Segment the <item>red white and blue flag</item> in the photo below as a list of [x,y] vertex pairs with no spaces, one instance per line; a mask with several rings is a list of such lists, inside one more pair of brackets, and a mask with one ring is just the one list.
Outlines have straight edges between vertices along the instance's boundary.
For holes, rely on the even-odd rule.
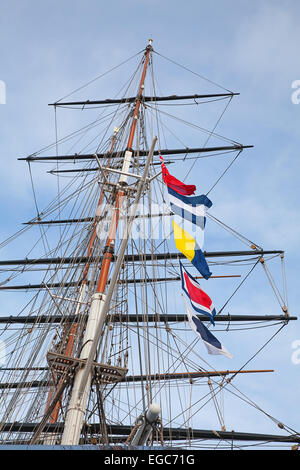
[[206,212],[213,204],[206,195],[190,196],[195,193],[196,185],[187,185],[174,177],[168,171],[160,155],[163,181],[167,185],[171,212],[173,212],[173,229],[176,247],[180,251],[184,254],[189,261],[194,265],[205,279],[209,279],[212,273],[210,271],[204,255],[201,248],[204,242],[204,230],[206,222]]
[[197,313],[208,315],[212,323],[214,324],[214,318],[216,311],[209,296],[202,290],[199,284],[186,270],[180,261],[181,276],[183,293],[183,297],[185,302],[187,316],[191,327],[196,334],[200,337],[206,347],[208,354],[219,355],[223,355],[229,358],[233,357],[220,342],[203,323],[198,317]]
[[212,302],[210,298],[202,289],[200,285],[188,272],[180,261],[181,278],[183,294],[187,302],[192,308],[196,313],[204,315],[209,316],[211,322],[214,326],[214,316],[216,315],[216,311]]

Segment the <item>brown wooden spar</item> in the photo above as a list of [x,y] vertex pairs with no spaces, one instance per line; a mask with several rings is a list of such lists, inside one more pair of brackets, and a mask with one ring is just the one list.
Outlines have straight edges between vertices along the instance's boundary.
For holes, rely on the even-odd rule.
[[[124,197],[124,192],[120,190],[116,194],[115,209],[116,209],[113,214],[108,237],[106,242],[104,258],[102,264],[97,288],[96,292],[100,293],[104,293],[106,287],[110,265],[112,261],[113,255],[116,232],[119,220],[120,211]],[[152,49],[151,43],[146,47],[144,65],[141,78],[133,116],[127,147],[128,150],[132,149],[133,142],[139,113],[140,106],[142,99],[146,74],[149,61],[150,53]]]
[[[98,216],[99,218],[101,209],[104,196],[104,188],[105,182],[102,186],[95,217],[93,225],[93,229],[91,238],[89,243],[88,250],[88,259],[84,267],[83,272],[82,282],[85,284],[87,283],[87,278],[91,262],[90,261],[94,249],[94,245],[97,233],[97,218]],[[112,138],[111,147],[107,163],[109,165],[111,161],[111,157],[110,156],[113,151],[116,141],[116,137],[118,130],[116,127]]]

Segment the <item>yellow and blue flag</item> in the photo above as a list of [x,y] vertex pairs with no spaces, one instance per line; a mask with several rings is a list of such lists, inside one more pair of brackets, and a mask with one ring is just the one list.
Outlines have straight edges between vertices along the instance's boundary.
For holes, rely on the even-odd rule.
[[196,239],[187,231],[180,226],[174,219],[173,222],[173,229],[176,248],[191,262],[205,279],[208,279],[212,274],[210,271],[204,255],[202,251],[197,243]]

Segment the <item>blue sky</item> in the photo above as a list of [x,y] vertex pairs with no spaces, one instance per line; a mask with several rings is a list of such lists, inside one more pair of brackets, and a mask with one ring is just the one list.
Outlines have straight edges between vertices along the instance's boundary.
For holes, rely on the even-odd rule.
[[[22,222],[34,216],[32,196],[27,166],[15,159],[29,154],[54,140],[54,112],[47,105],[144,48],[150,36],[154,39],[154,49],[231,90],[242,93],[232,103],[219,129],[221,134],[245,144],[253,144],[255,148],[243,154],[228,177],[213,192],[214,214],[267,249],[282,249],[286,250],[288,288],[290,313],[297,316],[299,301],[299,173],[300,106],[292,102],[292,81],[300,79],[299,58],[300,31],[299,26],[300,4],[295,0],[267,0],[262,1],[222,0],[177,2],[152,0],[101,2],[93,0],[79,1],[1,0],[0,5],[0,79],[6,83],[6,105],[0,105],[0,153],[1,165],[0,180],[1,240],[19,228]],[[261,363],[276,369],[274,376],[261,379],[262,395],[248,379],[238,382],[263,400],[266,407],[288,424],[299,430],[299,412],[290,404],[298,402],[300,365],[292,364],[292,342],[300,338],[300,330],[297,322],[288,326],[272,347],[267,349]],[[55,185],[38,170],[36,184],[39,198],[44,202]],[[170,93],[177,93],[176,79],[170,67],[164,86]],[[105,99],[110,86],[106,81],[105,97],[101,88],[92,91]],[[0,258],[12,258],[13,254],[6,248]],[[256,292],[261,308],[264,301],[261,293]],[[252,302],[251,296],[242,298],[244,302]],[[185,89],[188,94],[202,91]],[[255,424],[248,415],[250,426]],[[231,344],[238,347],[238,339]],[[216,162],[216,172],[221,171]],[[206,250],[211,248],[207,240]],[[266,308],[265,313],[274,313]]]

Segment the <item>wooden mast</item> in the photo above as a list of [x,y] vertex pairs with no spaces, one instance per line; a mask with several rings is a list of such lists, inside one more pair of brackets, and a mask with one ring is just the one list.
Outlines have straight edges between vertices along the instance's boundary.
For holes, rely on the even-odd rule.
[[[96,240],[97,230],[97,220],[100,215],[104,194],[105,182],[101,188],[101,192],[99,197],[98,204],[93,225],[93,229],[91,238],[89,243],[88,250],[88,259],[85,265],[83,270],[82,283],[87,285],[87,278],[90,266],[90,259],[93,253],[95,240]],[[107,163],[108,166],[111,161],[111,155],[113,151],[116,141],[116,137],[119,129],[115,128],[111,143],[111,146]]]
[[[102,264],[97,289],[97,293],[104,293],[105,291],[110,265],[112,261],[114,250],[115,237],[119,219],[119,215],[124,196],[124,191],[119,190],[116,197],[115,208],[108,237],[106,242],[104,258]],[[126,173],[128,171],[132,154],[132,148],[139,112],[143,92],[146,73],[149,61],[150,53],[152,50],[151,39],[146,49],[144,65],[135,106],[127,147],[125,154],[122,172]],[[121,176],[120,180],[120,184],[126,184],[126,176]]]
[[[102,321],[103,317],[102,312],[108,306],[105,302],[106,297],[105,292],[108,279],[109,269],[113,259],[115,240],[119,219],[119,215],[125,195],[124,187],[127,183],[128,173],[133,152],[132,147],[144,88],[144,84],[150,56],[152,49],[152,40],[149,40],[149,44],[146,48],[143,69],[133,114],[126,152],[124,158],[121,175],[119,181],[119,188],[116,195],[115,208],[110,225],[109,233],[106,242],[103,259],[96,292],[92,297],[89,315],[83,340],[83,346],[81,351],[80,358],[90,363],[97,340],[97,332]],[[75,375],[71,396],[66,417],[64,430],[61,443],[63,445],[74,445],[78,444],[84,420],[86,410],[88,395],[92,378],[92,373],[90,368],[86,367],[78,369]]]

